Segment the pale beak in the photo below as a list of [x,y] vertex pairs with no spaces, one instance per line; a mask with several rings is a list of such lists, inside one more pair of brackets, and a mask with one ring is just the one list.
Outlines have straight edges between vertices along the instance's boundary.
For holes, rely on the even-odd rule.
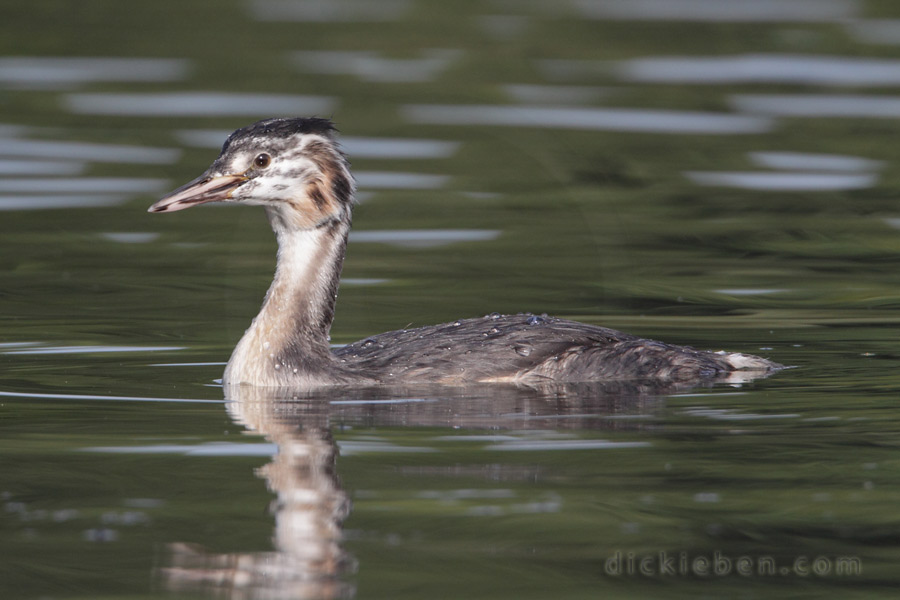
[[245,175],[232,175],[210,176],[205,174],[175,190],[155,203],[149,208],[147,212],[172,212],[184,209],[196,205],[211,202],[229,200],[233,191],[248,179]]

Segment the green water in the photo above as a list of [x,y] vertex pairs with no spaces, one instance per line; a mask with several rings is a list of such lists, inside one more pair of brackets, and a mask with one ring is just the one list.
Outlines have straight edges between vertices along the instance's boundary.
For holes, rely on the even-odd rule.
[[[895,96],[899,82],[850,85],[766,80],[704,85],[629,80],[608,65],[634,58],[765,54],[900,59],[900,46],[869,41],[838,17],[732,22],[590,19],[575,4],[436,1],[320,4],[319,21],[262,20],[268,2],[92,2],[7,3],[0,11],[0,170],[7,160],[69,161],[70,175],[0,173],[0,596],[4,598],[309,598],[889,597],[900,581],[900,485],[897,334],[900,299],[897,117],[779,117],[739,113],[768,123],[756,133],[677,134],[646,130],[426,122],[411,116],[420,105],[622,108],[732,115],[737,95],[763,94]],[[174,91],[321,96],[346,137],[452,141],[449,152],[391,158],[376,152],[350,152],[355,171],[447,175],[435,185],[363,185],[354,231],[439,230],[488,232],[481,240],[419,245],[354,241],[349,247],[332,339],[341,344],[386,330],[501,312],[545,312],[696,347],[753,352],[796,367],[759,382],[647,394],[624,388],[355,390],[298,402],[265,396],[225,399],[218,380],[232,347],[257,310],[273,269],[274,242],[262,212],[252,207],[204,207],[167,216],[145,213],[154,198],[199,174],[217,154],[214,146],[188,143],[185,131],[229,131],[274,113],[251,99],[235,115],[191,110],[185,98],[166,114],[113,114],[102,102],[129,94],[155,94],[154,106]],[[689,173],[779,172],[755,163],[751,152],[862,156],[881,164],[826,173],[872,177],[867,184],[838,189],[766,190],[698,184]],[[11,74],[15,57],[111,57],[175,59],[156,80],[138,81],[104,66],[90,78],[61,82],[49,71],[27,80]],[[127,152],[32,150],[37,140],[172,150],[151,160],[128,159]],[[900,18],[888,2],[846,3],[847,18]],[[63,197],[64,208],[29,210],[49,196]],[[351,16],[328,22],[327,6],[349,7]],[[302,52],[371,52],[350,59]]]

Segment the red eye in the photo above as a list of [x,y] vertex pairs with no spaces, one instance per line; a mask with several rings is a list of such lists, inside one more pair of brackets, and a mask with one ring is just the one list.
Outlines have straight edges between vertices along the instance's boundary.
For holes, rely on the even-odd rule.
[[271,162],[271,156],[266,153],[261,153],[255,157],[253,162],[256,168],[262,169],[268,167]]

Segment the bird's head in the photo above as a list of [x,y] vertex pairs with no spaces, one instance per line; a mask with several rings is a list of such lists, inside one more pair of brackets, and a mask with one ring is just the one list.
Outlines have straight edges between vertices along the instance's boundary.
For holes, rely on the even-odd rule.
[[354,187],[348,164],[335,139],[336,130],[330,120],[317,118],[265,119],[234,132],[226,140],[219,156],[201,176],[170,193],[151,206],[148,212],[171,212],[210,202],[230,202],[267,206],[271,217],[278,219],[283,227],[309,229],[336,221],[349,219]]

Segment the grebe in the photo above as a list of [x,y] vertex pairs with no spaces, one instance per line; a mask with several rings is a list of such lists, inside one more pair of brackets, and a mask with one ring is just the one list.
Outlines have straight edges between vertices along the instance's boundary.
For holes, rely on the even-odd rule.
[[331,351],[329,335],[351,219],[355,185],[331,120],[316,118],[283,118],[263,120],[233,132],[226,140],[219,156],[201,176],[169,194],[148,208],[150,212],[172,212],[200,204],[219,201],[264,206],[278,242],[276,273],[259,313],[236,346],[224,372],[223,383],[286,387],[307,390],[329,385],[502,382],[525,384],[633,379],[718,380],[737,370],[762,376],[783,367],[769,360],[746,354],[702,351],[643,339],[614,330],[551,317],[529,315],[491,315],[432,326],[388,332]]

